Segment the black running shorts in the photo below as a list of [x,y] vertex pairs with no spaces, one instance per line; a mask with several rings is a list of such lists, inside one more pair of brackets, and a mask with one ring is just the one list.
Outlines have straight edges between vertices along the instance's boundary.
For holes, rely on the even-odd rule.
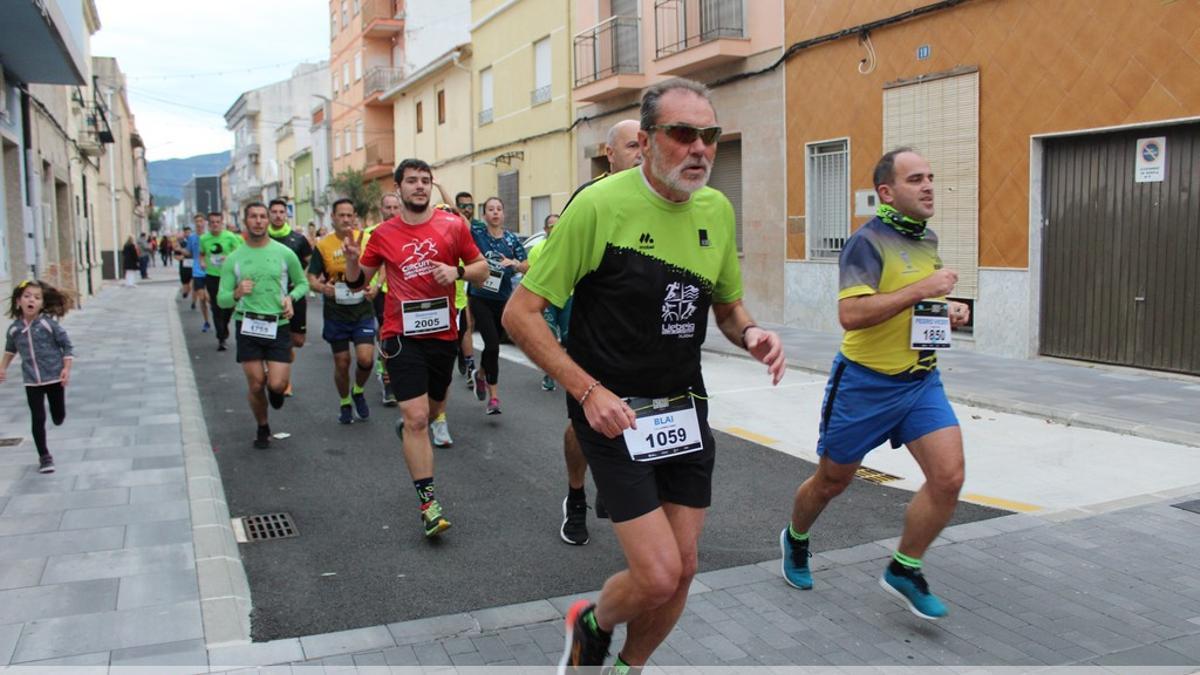
[[179,266],[179,274],[181,285],[190,285],[193,274],[192,267],[185,267]]
[[274,339],[243,335],[241,331],[241,321],[235,321],[234,329],[236,349],[236,361],[240,363],[254,361],[267,361],[285,363],[292,363],[292,346],[290,334],[290,324],[279,325]]
[[715,440],[707,421],[707,402],[696,398],[696,409],[704,447],[700,450],[652,462],[636,462],[631,459],[623,437],[610,439],[592,429],[586,421],[571,421],[596,485],[613,522],[628,521],[655,510],[665,502],[696,508],[707,508],[711,502],[713,469],[715,462]]
[[427,394],[432,401],[444,401],[451,381],[457,349],[456,341],[429,338],[419,339],[396,336],[390,336],[381,342],[380,348],[389,377],[391,388],[397,400],[402,402]]

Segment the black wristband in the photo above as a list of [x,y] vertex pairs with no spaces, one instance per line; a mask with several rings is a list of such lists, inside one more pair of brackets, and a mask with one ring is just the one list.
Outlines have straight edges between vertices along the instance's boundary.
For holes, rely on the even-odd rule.
[[749,329],[754,328],[758,328],[757,324],[751,323],[743,327],[741,335],[742,348],[747,349],[746,340],[746,333]]
[[457,265],[457,279],[462,280],[465,276],[465,269],[463,265]]

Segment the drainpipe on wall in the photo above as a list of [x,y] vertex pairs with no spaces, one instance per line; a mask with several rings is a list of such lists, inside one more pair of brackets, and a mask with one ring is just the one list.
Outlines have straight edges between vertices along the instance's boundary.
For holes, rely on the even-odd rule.
[[[119,249],[117,217],[118,219],[117,196],[115,182],[116,175],[115,168],[115,155],[118,145],[114,143],[112,148],[108,150],[110,177],[109,183],[111,203],[111,225],[113,241],[113,263],[114,279],[118,281],[121,277],[119,266]],[[113,89],[107,88],[106,93],[108,109],[115,123],[117,119],[112,102]]]

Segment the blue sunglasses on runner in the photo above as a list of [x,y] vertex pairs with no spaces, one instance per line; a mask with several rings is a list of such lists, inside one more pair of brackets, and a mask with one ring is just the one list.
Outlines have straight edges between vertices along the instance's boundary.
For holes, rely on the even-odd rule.
[[721,135],[722,130],[721,126],[700,127],[684,124],[664,124],[651,126],[647,131],[660,130],[673,140],[684,145],[689,145],[699,138],[707,145],[711,146],[717,143]]

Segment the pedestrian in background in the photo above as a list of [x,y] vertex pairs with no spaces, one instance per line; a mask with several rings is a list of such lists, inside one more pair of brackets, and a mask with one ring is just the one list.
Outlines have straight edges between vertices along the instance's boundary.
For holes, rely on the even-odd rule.
[[129,235],[125,244],[122,250],[122,266],[124,270],[125,281],[124,287],[135,287],[137,281],[139,266],[139,251],[132,235]]
[[139,235],[138,246],[138,261],[137,263],[141,279],[148,279],[148,270],[150,259],[150,252],[149,243],[145,234]]
[[5,353],[0,364],[0,382],[5,381],[8,365],[20,353],[27,400],[31,413],[32,432],[39,457],[39,473],[51,473],[55,470],[52,456],[47,448],[45,428],[45,400],[49,400],[52,421],[57,426],[62,424],[65,418],[65,388],[69,381],[73,355],[73,348],[69,337],[57,320],[66,314],[70,305],[64,294],[47,283],[36,280],[27,280],[18,285],[12,294],[8,316],[14,320],[7,331]]

